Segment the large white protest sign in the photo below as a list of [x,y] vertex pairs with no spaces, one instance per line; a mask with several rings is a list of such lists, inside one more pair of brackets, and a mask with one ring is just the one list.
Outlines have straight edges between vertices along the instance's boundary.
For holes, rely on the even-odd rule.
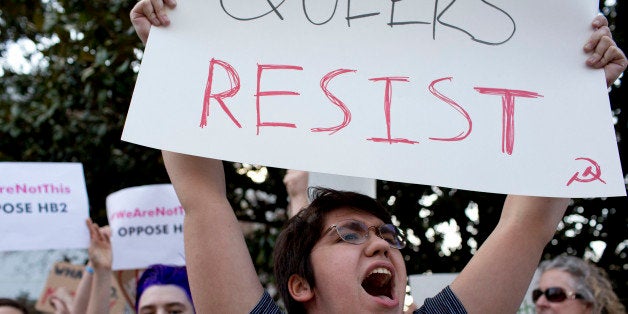
[[503,193],[557,196],[613,196],[626,194],[615,138],[603,71],[586,67],[583,46],[593,31],[590,23],[597,13],[597,1],[541,0],[458,1],[445,3],[437,1],[315,1],[185,0],[169,13],[172,23],[168,28],[152,28],[124,129],[123,140],[156,148],[209,157],[285,168]]
[[87,248],[89,241],[89,234],[84,222],[89,217],[89,206],[82,164],[78,163],[25,162],[1,162],[0,167],[0,250],[4,251]]
[[[409,275],[409,284],[411,288],[411,295],[415,303],[419,306],[424,304],[425,299],[433,297],[443,289],[452,283],[458,274],[459,273],[438,273],[434,274],[425,274]],[[523,300],[517,312],[519,314],[531,314],[535,313],[534,303],[531,298],[531,292],[538,284],[534,279],[529,287]]]
[[107,208],[107,213],[112,235],[111,240],[113,252],[113,269],[117,270],[146,268],[152,264],[185,265],[183,242],[183,226],[184,210],[179,201],[172,186],[168,184],[158,184],[127,188],[111,194],[106,198]]

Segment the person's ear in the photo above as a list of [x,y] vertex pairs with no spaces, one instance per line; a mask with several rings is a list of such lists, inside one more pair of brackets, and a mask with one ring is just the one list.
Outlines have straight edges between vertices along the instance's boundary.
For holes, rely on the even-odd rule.
[[306,279],[298,275],[294,274],[289,277],[288,283],[288,288],[289,292],[293,299],[299,302],[306,302],[312,299],[314,295],[313,291],[310,286]]

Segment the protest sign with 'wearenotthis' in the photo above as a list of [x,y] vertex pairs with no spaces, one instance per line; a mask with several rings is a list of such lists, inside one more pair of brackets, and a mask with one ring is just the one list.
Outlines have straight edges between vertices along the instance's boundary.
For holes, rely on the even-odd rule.
[[89,243],[89,234],[84,222],[89,217],[89,206],[82,164],[78,163],[28,162],[0,162],[0,251],[40,250],[51,249],[64,249],[87,248]]
[[185,0],[169,13],[170,27],[152,27],[126,121],[123,140],[155,148],[208,157],[284,168],[500,193],[574,197],[617,196],[626,194],[603,71],[586,67],[583,46],[594,30],[590,24],[598,11],[598,1],[543,0],[453,1],[313,1]]
[[179,201],[171,184],[157,184],[127,188],[111,194],[106,198],[108,219],[112,234],[111,239],[113,254],[113,263],[112,268],[116,270],[137,269],[146,268],[152,264],[185,265],[183,242],[183,226],[184,210]]

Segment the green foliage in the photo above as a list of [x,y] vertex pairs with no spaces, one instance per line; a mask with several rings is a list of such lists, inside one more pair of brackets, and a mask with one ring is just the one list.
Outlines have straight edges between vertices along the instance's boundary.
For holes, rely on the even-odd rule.
[[[95,1],[59,0],[15,0],[0,6],[0,52],[5,59],[9,44],[29,40],[37,44],[37,50],[29,57],[42,58],[28,74],[4,65],[0,74],[0,119],[0,161],[70,161],[83,163],[87,182],[91,216],[101,224],[106,224],[105,196],[122,188],[147,184],[169,182],[158,151],[122,142],[120,138],[143,48],[130,23],[128,15],[135,1],[127,0]],[[404,249],[409,273],[460,271],[497,223],[504,196],[490,194],[379,181],[377,194],[381,202],[388,205],[405,230],[410,230],[420,243]],[[607,245],[598,263],[610,273],[624,302],[628,296],[628,237],[625,230],[628,225],[628,200],[623,198],[577,200],[571,208],[553,243],[546,248],[545,258],[564,253],[582,256],[591,252],[590,242],[603,241]],[[286,194],[282,183],[283,170],[268,168],[267,180],[262,184],[253,182],[246,174],[263,168],[236,164],[226,164],[229,197],[240,220],[260,223],[248,237],[248,244],[263,282],[273,284],[271,251],[278,231],[285,220]],[[613,110],[617,120],[616,129],[624,173],[628,173],[626,158],[628,154],[628,114],[619,107],[628,101],[628,85],[624,84],[613,89],[610,95]],[[602,8],[612,23],[615,39],[625,52],[626,25],[628,13],[625,2],[619,2],[615,7]],[[444,236],[436,228],[454,222],[459,227],[460,245],[448,249],[443,246]],[[476,205],[478,219],[470,219]]]
[[0,98],[0,109],[2,142],[0,146],[0,160],[39,161],[62,161],[83,162],[93,215],[101,223],[105,223],[104,198],[110,193],[125,187],[153,182],[166,182],[167,178],[163,166],[159,165],[158,152],[119,141],[136,76],[134,69],[140,63],[133,49],[142,49],[129,20],[128,13],[136,1],[97,1],[93,2],[75,1],[18,1],[2,7],[0,15],[3,24],[1,37],[3,56],[8,43],[28,39],[37,44],[37,53],[41,54],[41,60],[28,74],[13,70],[5,64],[0,87],[4,92]]

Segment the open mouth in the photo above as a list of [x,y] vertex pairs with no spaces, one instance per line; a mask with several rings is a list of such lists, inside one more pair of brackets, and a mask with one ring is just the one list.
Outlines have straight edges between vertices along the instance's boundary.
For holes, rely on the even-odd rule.
[[362,282],[362,286],[367,293],[373,296],[379,297],[384,296],[393,299],[392,288],[392,276],[391,271],[383,267],[379,267],[370,272]]

